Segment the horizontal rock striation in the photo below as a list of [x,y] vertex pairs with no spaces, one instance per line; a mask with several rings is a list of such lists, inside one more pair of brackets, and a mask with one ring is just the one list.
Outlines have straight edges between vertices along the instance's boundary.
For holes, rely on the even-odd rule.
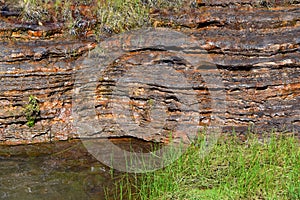
[[[227,111],[224,117],[226,120],[224,129],[231,131],[233,126],[236,130],[245,131],[250,127],[256,131],[261,132],[273,129],[284,131],[294,131],[299,132],[299,124],[300,115],[299,107],[300,99],[299,95],[300,87],[299,52],[300,32],[299,13],[300,9],[297,5],[291,6],[279,6],[274,8],[264,9],[251,7],[245,2],[246,6],[229,7],[225,2],[215,0],[213,5],[209,3],[203,3],[201,9],[195,9],[182,15],[177,15],[171,11],[161,15],[156,15],[157,24],[164,25],[168,25],[171,20],[172,26],[180,28],[182,32],[193,37],[199,42],[201,47],[205,49],[218,67],[218,71],[222,74],[226,91],[227,105]],[[216,6],[213,10],[210,6]]]
[[[84,62],[91,51],[96,48],[96,42],[93,37],[81,39],[64,37],[60,24],[34,25],[18,23],[13,20],[12,16],[2,15],[0,25],[0,142],[7,144],[34,143],[68,139],[79,137],[77,127],[74,127],[74,112],[83,113],[87,116],[75,115],[75,120],[79,120],[79,124],[94,117],[101,122],[103,130],[94,134],[86,133],[84,137],[119,137],[128,136],[157,141],[167,141],[170,133],[180,127],[179,118],[186,122],[189,117],[199,117],[198,124],[202,127],[209,127],[218,119],[224,132],[234,130],[243,134],[250,129],[255,132],[262,133],[272,130],[300,133],[300,7],[296,0],[293,4],[277,1],[274,5],[253,3],[255,1],[219,1],[197,1],[198,4],[177,10],[153,10],[151,14],[153,25],[157,27],[166,27],[183,34],[195,41],[202,50],[198,56],[209,56],[209,65],[215,66],[205,71],[203,67],[194,66],[175,52],[195,51],[195,46],[180,46],[180,43],[175,43],[178,49],[169,52],[167,47],[143,48],[133,46],[124,50],[124,55],[110,62],[97,80],[78,80],[78,73],[86,67]],[[148,78],[154,69],[174,69],[187,79],[188,84],[178,85],[172,78],[172,73],[159,75],[169,78],[170,82],[168,86],[158,80],[154,83]],[[36,97],[40,108],[34,127],[27,127],[26,108],[30,95]],[[74,108],[74,95],[77,99],[76,83],[80,85],[81,81],[92,81],[87,90],[95,95],[75,100],[77,107]],[[209,84],[203,77],[203,72],[212,77],[217,74],[222,80],[222,86]],[[221,101],[226,103],[226,109],[218,111],[214,103]],[[155,125],[163,127],[161,132],[153,132],[146,127],[152,123],[155,130]],[[213,100],[212,91],[223,91],[222,96],[215,102]],[[135,84],[130,81],[130,77],[146,76]],[[167,32],[165,39],[170,45],[175,40]],[[188,99],[196,97],[197,110]],[[164,110],[165,114],[158,112],[153,118],[155,105],[158,110]],[[131,114],[118,112],[125,108],[131,109]],[[92,102],[92,110],[83,106],[87,102]],[[90,74],[97,74],[97,68],[91,68]],[[186,133],[179,131],[177,137],[183,137]],[[141,129],[134,129],[132,124],[137,124]],[[167,121],[160,122],[159,115]],[[188,98],[186,102],[177,96]],[[140,74],[139,69],[143,69],[145,74]],[[98,52],[97,56],[101,56],[103,52]],[[126,127],[124,132],[120,124]],[[112,59],[115,51],[111,50]],[[130,82],[130,87],[123,87]],[[122,106],[126,100],[126,107]]]

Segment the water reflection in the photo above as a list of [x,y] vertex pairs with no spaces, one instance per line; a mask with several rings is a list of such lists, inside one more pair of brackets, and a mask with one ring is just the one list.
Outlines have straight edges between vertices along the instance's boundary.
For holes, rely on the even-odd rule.
[[[114,189],[116,188],[117,180],[111,176],[111,169],[103,165],[89,154],[80,141],[70,141],[66,142],[60,142],[52,144],[26,145],[14,146],[0,146],[0,199],[10,199],[8,200],[20,199],[24,200],[43,199],[51,200],[66,199],[78,200],[87,199],[104,199],[110,195],[111,199],[116,195]],[[131,139],[117,139],[113,142],[125,148],[136,149],[139,151],[144,151],[149,148],[149,143],[144,143]],[[114,177],[122,176],[122,173],[114,172]]]

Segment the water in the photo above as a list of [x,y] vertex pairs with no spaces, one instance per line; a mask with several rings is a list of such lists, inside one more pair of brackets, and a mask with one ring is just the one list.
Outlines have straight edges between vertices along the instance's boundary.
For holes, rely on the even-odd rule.
[[[0,199],[7,199],[12,200],[16,199],[29,200],[41,199],[49,200],[70,199],[74,200],[93,199],[113,199],[118,180],[115,178],[123,175],[115,171],[113,178],[111,169],[105,166],[90,155],[79,140],[71,142],[60,142],[52,144],[27,145],[13,146],[0,146]],[[118,144],[127,148],[145,149],[149,148],[150,145],[131,139],[113,141]]]

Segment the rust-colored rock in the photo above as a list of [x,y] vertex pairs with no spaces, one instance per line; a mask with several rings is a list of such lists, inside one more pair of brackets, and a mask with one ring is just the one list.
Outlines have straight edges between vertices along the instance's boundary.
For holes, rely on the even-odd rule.
[[[152,20],[155,26],[169,27],[174,30],[179,31],[196,40],[201,48],[205,49],[218,69],[211,72],[221,74],[224,86],[226,97],[227,108],[226,112],[218,114],[223,121],[223,129],[227,131],[234,129],[239,132],[246,132],[249,128],[260,133],[274,129],[299,133],[300,127],[300,13],[299,2],[287,5],[283,2],[278,1],[273,5],[258,4],[251,1],[219,0],[221,1],[197,1],[199,6],[195,7],[184,8],[180,11],[157,10],[152,13]],[[80,40],[75,38],[64,38],[61,24],[49,24],[35,25],[15,23],[2,14],[0,30],[0,143],[11,144],[46,142],[56,140],[64,140],[78,137],[73,126],[72,99],[74,92],[75,75],[82,67],[81,61],[85,58],[88,52],[95,48],[95,41],[91,39]],[[123,76],[127,71],[140,65],[145,66],[169,65],[179,69],[188,68],[189,64],[168,52],[150,48],[146,50],[133,49],[116,62],[112,63],[104,74],[109,78],[98,80],[96,92],[96,115],[103,120],[111,120],[111,127],[107,127],[104,136],[124,136],[124,132],[114,129],[113,122],[116,116],[106,110],[110,103],[111,87],[115,85],[114,78]],[[146,140],[167,141],[167,131],[176,128],[176,115],[180,101],[162,89],[162,85],[157,84],[150,88],[139,86],[132,92],[130,98],[134,99],[129,106],[134,110],[136,121],[142,126],[150,122],[149,110],[151,106],[149,95],[155,100],[165,102],[169,112],[169,121],[165,128],[166,132],[161,135],[144,135],[130,134],[126,136],[139,137]],[[204,85],[199,84],[194,90],[201,105],[197,112],[201,114],[199,125],[204,127],[210,125],[212,110],[210,93]],[[36,96],[39,102],[40,112],[34,127],[28,128],[24,110],[30,95]],[[195,72],[189,75],[195,82],[203,83],[203,79]],[[11,13],[12,17],[17,14]]]

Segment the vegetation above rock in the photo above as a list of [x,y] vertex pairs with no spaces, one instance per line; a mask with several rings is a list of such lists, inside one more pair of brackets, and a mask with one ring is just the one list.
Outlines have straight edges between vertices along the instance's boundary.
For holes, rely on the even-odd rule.
[[149,16],[151,12],[158,8],[163,9],[167,8],[170,9],[175,9],[180,7],[188,1],[182,0],[173,0],[169,1],[159,0],[86,0],[82,1],[70,0],[21,0],[20,4],[22,12],[20,18],[23,22],[28,23],[41,25],[52,22],[64,23],[65,27],[71,35],[75,35],[80,36],[88,34],[90,30],[99,33],[118,33],[139,27],[148,26],[152,23]]

